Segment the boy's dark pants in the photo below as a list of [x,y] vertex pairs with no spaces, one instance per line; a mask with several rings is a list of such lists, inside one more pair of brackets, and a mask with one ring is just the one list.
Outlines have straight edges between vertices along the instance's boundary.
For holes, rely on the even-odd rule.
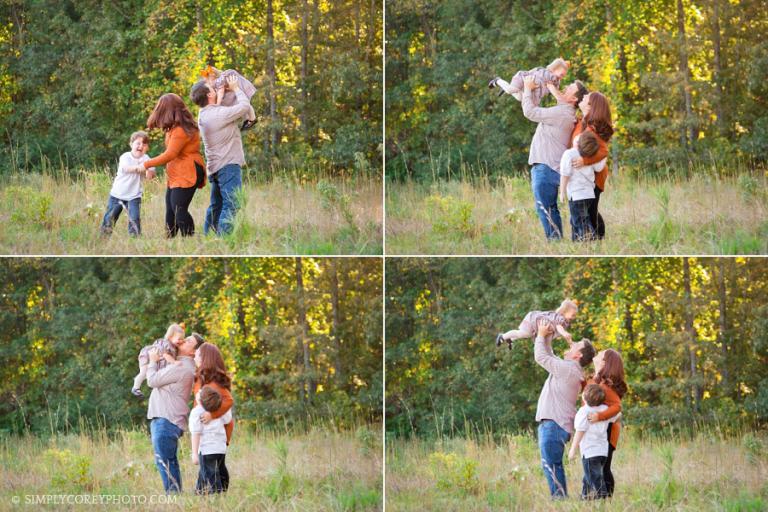
[[572,201],[574,200],[569,200],[570,220],[572,231],[572,241],[590,241],[596,239],[595,231],[590,218],[590,206],[595,202],[595,198]]
[[225,465],[225,454],[216,454],[202,455],[199,455],[199,473],[196,485],[196,494],[205,494],[218,493],[227,491],[229,483],[229,476],[228,471]]
[[608,496],[603,476],[603,469],[607,459],[605,456],[598,456],[600,457],[582,458],[583,469],[584,471],[583,483],[581,499],[600,499]]

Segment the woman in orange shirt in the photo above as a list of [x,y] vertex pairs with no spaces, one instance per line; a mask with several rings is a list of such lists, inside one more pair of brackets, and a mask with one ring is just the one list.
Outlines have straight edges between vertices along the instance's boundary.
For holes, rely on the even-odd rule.
[[[605,393],[605,404],[609,407],[600,413],[591,413],[588,418],[590,422],[604,421],[621,412],[621,400],[628,390],[625,382],[623,362],[619,353],[611,348],[598,353],[593,360],[596,372],[593,378],[589,380],[587,384],[599,384]],[[612,496],[614,491],[615,483],[611,468],[612,456],[617,446],[621,425],[620,420],[609,424],[607,434],[609,443],[607,459],[603,469],[603,475],[608,496]]]
[[147,121],[148,129],[160,128],[165,134],[165,152],[143,163],[143,168],[166,165],[167,177],[166,204],[166,233],[168,237],[173,237],[180,232],[182,236],[194,235],[194,221],[188,210],[196,189],[205,185],[205,164],[200,151],[200,139],[199,130],[192,114],[179,95],[169,93],[161,97]]
[[[210,386],[220,393],[222,399],[221,406],[214,412],[206,412],[201,415],[201,422],[206,423],[212,419],[218,418],[227,413],[233,405],[233,398],[231,392],[231,378],[226,371],[225,365],[220,351],[216,345],[204,341],[195,352],[195,364],[197,368],[193,388],[194,403],[193,407],[197,406],[197,393],[204,386]],[[220,471],[221,482],[226,492],[229,482],[229,476],[226,466],[224,454]],[[227,445],[230,443],[235,419],[233,415],[232,421],[225,426]]]
[[[593,131],[598,137],[599,147],[598,152],[591,157],[586,158],[580,157],[573,160],[573,167],[575,168],[596,163],[608,156],[608,144],[614,132],[612,125],[610,106],[604,95],[598,92],[591,92],[583,97],[579,107],[583,115],[581,120],[576,123],[571,138],[571,147],[579,135],[586,129]],[[598,211],[598,206],[600,195],[604,190],[608,174],[607,164],[604,169],[595,175],[595,200],[589,211],[591,220],[599,239],[603,239],[605,235],[605,223]]]

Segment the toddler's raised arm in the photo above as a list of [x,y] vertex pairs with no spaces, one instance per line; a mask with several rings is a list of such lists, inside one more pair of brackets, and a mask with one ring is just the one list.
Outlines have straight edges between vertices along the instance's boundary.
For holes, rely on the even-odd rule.
[[[562,325],[558,324],[556,326],[556,330],[569,344],[569,345],[573,343],[572,336]],[[564,176],[560,179],[562,179],[566,180],[566,185],[568,177]]]

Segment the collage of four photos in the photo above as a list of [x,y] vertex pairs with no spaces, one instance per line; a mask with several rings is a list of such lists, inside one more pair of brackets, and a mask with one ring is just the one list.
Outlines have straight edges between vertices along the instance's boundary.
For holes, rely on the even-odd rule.
[[539,1],[437,0],[2,0],[0,12],[0,510],[363,511],[768,511],[768,10],[762,0]]

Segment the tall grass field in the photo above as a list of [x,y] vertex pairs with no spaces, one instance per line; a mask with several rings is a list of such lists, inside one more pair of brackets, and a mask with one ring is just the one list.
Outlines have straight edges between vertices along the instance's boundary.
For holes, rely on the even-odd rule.
[[460,178],[453,180],[436,180],[425,184],[412,181],[386,183],[386,254],[400,255],[421,254],[477,255],[492,254],[540,255],[677,255],[692,254],[731,255],[768,253],[768,178],[763,171],[724,177],[712,172],[703,172],[687,178],[670,177],[653,179],[641,179],[622,174],[610,178],[600,200],[600,211],[606,222],[605,240],[586,243],[572,243],[567,203],[559,203],[565,239],[548,243],[536,213],[529,179],[525,177],[508,177],[493,183],[483,178]]
[[[231,481],[229,491],[221,495],[197,496],[194,491],[198,467],[191,463],[189,435],[183,436],[178,446],[183,490],[181,494],[164,496],[161,479],[154,464],[152,448],[148,433],[138,430],[121,430],[108,434],[103,430],[85,434],[57,435],[46,439],[33,436],[7,436],[0,438],[0,510],[112,510],[275,511],[374,511],[382,509],[382,451],[380,426],[362,426],[350,432],[318,429],[303,434],[266,432],[249,433],[237,427],[226,458]],[[75,501],[93,497],[113,500],[95,505]],[[39,502],[52,495],[61,496],[58,503],[43,504]]]
[[146,183],[141,206],[141,237],[130,237],[127,232],[127,211],[122,213],[110,238],[101,236],[99,230],[113,181],[113,173],[107,169],[72,172],[64,170],[35,173],[15,172],[4,176],[0,190],[0,253],[19,255],[107,255],[111,254],[130,255],[304,254],[321,255],[346,254],[382,254],[383,193],[381,179],[371,174],[348,178],[305,178],[289,175],[259,182],[246,177],[240,201],[242,206],[236,219],[233,233],[227,237],[203,236],[204,214],[210,202],[210,186],[197,190],[189,210],[195,221],[195,236],[170,239],[165,238],[165,184],[163,175]]
[[768,438],[752,432],[728,438],[714,433],[701,433],[692,437],[674,436],[642,439],[623,428],[618,449],[614,454],[612,467],[616,482],[614,498],[603,501],[582,501],[579,497],[583,472],[579,458],[566,463],[566,476],[569,498],[552,502],[541,467],[539,451],[534,434],[507,436],[500,441],[466,438],[462,437],[435,441],[413,440],[391,440],[387,441],[386,498],[388,512],[419,510],[462,511],[684,511],[698,512],[709,511],[756,512],[768,510]]

